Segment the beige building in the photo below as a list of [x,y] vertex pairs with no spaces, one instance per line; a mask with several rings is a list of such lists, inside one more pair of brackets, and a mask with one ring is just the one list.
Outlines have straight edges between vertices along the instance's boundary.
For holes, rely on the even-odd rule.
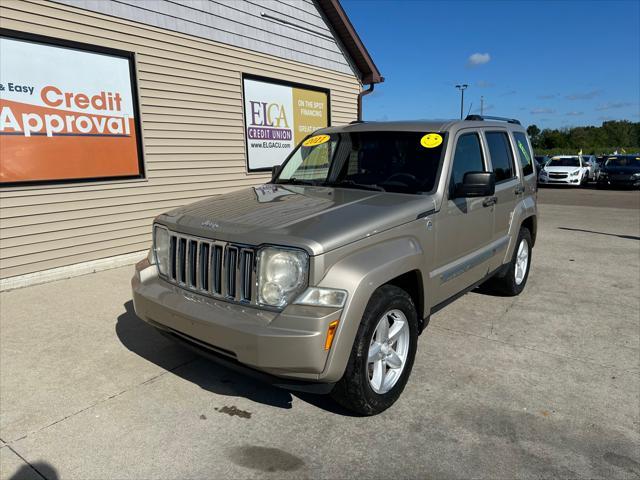
[[337,0],[100,0],[3,0],[0,4],[1,49],[0,96],[2,107],[0,130],[0,290],[130,263],[140,258],[149,246],[151,221],[160,212],[210,196],[266,182],[270,168],[292,148],[291,143],[323,123],[338,125],[357,120],[363,87],[383,80]]

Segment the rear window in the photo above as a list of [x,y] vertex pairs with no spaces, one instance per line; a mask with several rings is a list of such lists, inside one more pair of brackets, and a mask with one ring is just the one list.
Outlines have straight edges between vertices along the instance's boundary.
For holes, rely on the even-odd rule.
[[486,135],[494,173],[495,171],[496,182],[509,180],[515,176],[513,160],[509,141],[506,132],[487,132]]
[[514,138],[516,142],[516,148],[524,176],[530,175],[534,173],[532,161],[531,159],[532,157],[526,137],[524,133],[520,132],[514,132]]

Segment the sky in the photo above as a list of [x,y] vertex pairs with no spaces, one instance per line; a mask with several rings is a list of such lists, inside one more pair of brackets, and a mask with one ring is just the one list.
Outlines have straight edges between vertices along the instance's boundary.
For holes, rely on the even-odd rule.
[[363,102],[364,120],[378,120],[459,118],[460,112],[460,93],[454,85],[467,83],[464,112],[478,113],[484,96],[484,114],[519,118],[524,125],[536,124],[541,128],[557,128],[586,125],[599,125],[606,120],[640,121],[640,1],[458,1],[394,0],[341,0],[343,7],[385,79]]

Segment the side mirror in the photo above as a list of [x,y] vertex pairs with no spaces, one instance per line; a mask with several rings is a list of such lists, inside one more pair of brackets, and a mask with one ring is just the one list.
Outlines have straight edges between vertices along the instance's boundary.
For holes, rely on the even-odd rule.
[[492,196],[495,192],[495,173],[491,172],[467,172],[464,176],[462,184],[457,184],[455,190],[455,198],[479,197]]
[[272,167],[271,182],[274,183],[279,173],[281,166],[282,165],[275,165]]

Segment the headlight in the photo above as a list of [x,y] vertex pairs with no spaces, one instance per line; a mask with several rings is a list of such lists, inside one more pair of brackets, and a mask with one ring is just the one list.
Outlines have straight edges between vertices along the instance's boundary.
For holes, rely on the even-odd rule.
[[640,178],[640,172],[636,173],[634,173],[633,176],[637,178]]
[[260,250],[258,254],[258,303],[279,308],[285,306],[306,287],[308,279],[309,260],[307,255],[304,251],[284,249],[273,247],[267,247]]
[[540,171],[540,175],[543,176],[548,176],[548,172],[547,171],[543,169],[543,170]]
[[342,308],[344,305],[347,298],[347,292],[343,290],[325,288],[309,287],[304,293],[297,298],[294,304],[316,306],[321,306]]
[[580,174],[580,170],[576,170],[576,171],[570,173],[570,176],[578,176]]
[[153,248],[156,265],[157,264],[159,272],[163,275],[167,275],[169,267],[169,234],[166,228],[155,224],[153,232]]

